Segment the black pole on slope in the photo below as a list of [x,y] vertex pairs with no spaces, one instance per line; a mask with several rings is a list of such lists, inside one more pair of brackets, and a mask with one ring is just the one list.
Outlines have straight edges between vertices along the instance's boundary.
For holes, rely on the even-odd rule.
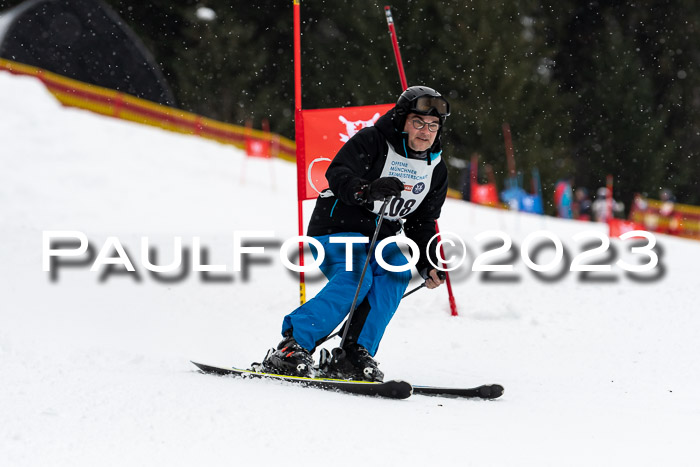
[[382,223],[385,214],[385,210],[392,197],[387,197],[384,201],[381,207],[378,221],[369,248],[368,252],[360,277],[359,281],[350,310],[347,320],[348,325],[346,325],[341,339],[340,348],[342,349],[345,342],[350,327],[349,322],[350,324],[354,313],[362,284],[371,258]]

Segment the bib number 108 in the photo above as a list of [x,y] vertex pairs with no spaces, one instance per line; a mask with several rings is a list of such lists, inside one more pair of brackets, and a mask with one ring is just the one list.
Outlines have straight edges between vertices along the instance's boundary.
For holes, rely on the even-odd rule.
[[416,199],[409,199],[405,200],[400,197],[394,197],[390,202],[385,211],[384,215],[393,218],[404,217],[409,214],[416,203]]

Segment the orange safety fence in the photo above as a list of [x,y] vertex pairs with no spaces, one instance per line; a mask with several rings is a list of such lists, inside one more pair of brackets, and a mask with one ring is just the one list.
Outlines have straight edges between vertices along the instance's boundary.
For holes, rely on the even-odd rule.
[[[273,133],[221,122],[203,117],[199,115],[134,97],[124,93],[71,79],[39,68],[0,58],[0,69],[15,74],[37,77],[63,105],[86,109],[97,113],[153,126],[176,132],[195,135],[233,145],[244,150],[251,145],[251,139],[259,141],[271,148],[272,156],[292,162],[296,161],[296,145],[294,141]],[[461,192],[449,188],[448,197],[461,199]]]
[[246,149],[246,140],[251,138],[270,144],[274,151],[273,156],[292,161],[296,159],[296,147],[294,141],[275,134],[217,121],[195,114],[142,99],[117,91],[71,79],[39,68],[0,58],[0,70],[5,70],[14,74],[34,76],[40,80],[47,88],[63,105],[81,108],[105,115],[162,128],[171,131],[199,136],[226,144],[231,144],[242,149]]
[[663,233],[700,240],[700,207],[696,206],[681,204],[672,202],[649,199],[637,196],[633,204],[630,212],[629,219],[637,224],[642,225],[647,231]]

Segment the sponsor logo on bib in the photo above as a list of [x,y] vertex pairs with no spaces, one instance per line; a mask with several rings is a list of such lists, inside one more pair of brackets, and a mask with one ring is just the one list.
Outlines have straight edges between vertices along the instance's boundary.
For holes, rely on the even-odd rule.
[[425,183],[421,182],[419,182],[413,187],[412,192],[415,194],[420,194],[425,188]]

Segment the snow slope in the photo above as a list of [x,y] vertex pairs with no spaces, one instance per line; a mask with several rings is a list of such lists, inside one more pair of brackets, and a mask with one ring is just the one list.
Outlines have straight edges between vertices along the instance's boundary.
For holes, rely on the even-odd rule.
[[[663,236],[657,237],[660,263],[651,273],[630,276],[614,265],[611,272],[585,275],[564,270],[556,277],[538,277],[518,255],[525,236],[544,229],[562,239],[569,259],[583,248],[572,237],[582,231],[605,232],[604,226],[493,210],[448,199],[440,223],[442,231],[455,233],[468,243],[466,264],[452,275],[460,317],[450,317],[446,289],[418,292],[403,302],[376,355],[386,376],[421,384],[468,385],[500,381],[507,391],[497,402],[414,397],[402,402],[358,397],[263,382],[198,375],[188,360],[243,366],[260,359],[278,340],[282,316],[298,304],[298,281],[277,258],[280,242],[296,234],[295,167],[282,161],[246,160],[240,151],[216,143],[61,107],[37,80],[0,74],[0,466],[273,465],[551,465],[697,465],[695,442],[700,436],[698,310],[700,243]],[[82,256],[77,264],[42,271],[42,231],[83,231],[96,255],[111,236],[123,245],[137,272],[101,266],[90,272],[91,261]],[[165,265],[173,259],[176,236],[190,253],[197,236],[207,255],[201,262],[227,268],[206,278],[193,271],[152,274],[141,264],[142,236],[159,255],[151,261]],[[515,264],[515,272],[489,275],[470,271],[470,265],[489,240],[477,241],[474,236],[490,230],[502,230],[514,240],[513,256],[502,255],[489,262]],[[233,272],[233,232],[274,230],[242,272]],[[598,255],[591,262],[612,264],[618,257],[643,264],[645,257],[629,253],[629,242],[612,241],[617,257]],[[309,297],[323,284],[310,273]],[[553,250],[544,248],[536,262],[545,264]]]

